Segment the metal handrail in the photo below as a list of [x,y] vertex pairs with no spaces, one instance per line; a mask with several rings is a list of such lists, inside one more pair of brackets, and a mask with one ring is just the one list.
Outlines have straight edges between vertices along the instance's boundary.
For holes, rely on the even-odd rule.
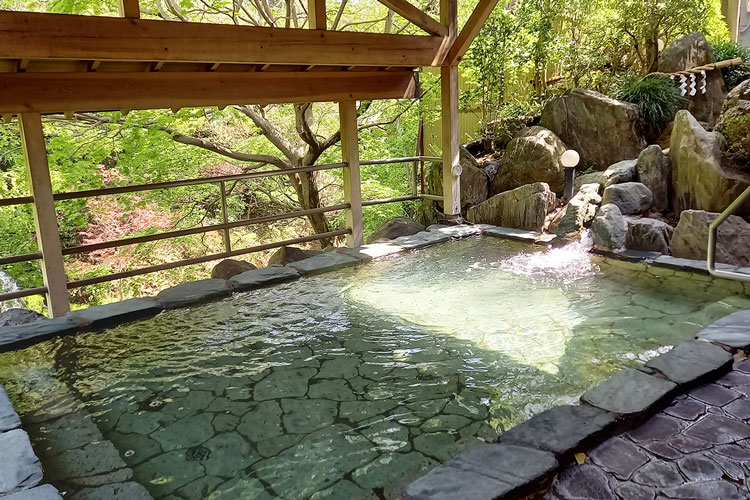
[[750,187],[749,187],[736,199],[709,225],[709,229],[707,249],[707,267],[710,274],[717,277],[746,281],[750,281],[750,274],[734,272],[734,271],[716,269],[716,249],[718,228],[736,211],[750,198]]

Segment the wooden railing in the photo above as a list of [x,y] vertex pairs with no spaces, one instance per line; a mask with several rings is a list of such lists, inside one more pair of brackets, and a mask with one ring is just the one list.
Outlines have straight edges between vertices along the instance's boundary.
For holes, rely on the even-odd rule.
[[[338,236],[352,234],[352,227],[297,238],[237,249],[232,249],[229,237],[230,229],[350,209],[352,205],[348,203],[233,221],[228,220],[226,183],[241,180],[345,168],[348,164],[343,162],[293,168],[251,172],[242,174],[199,178],[148,184],[142,184],[53,194],[54,202],[111,195],[150,191],[206,184],[218,184],[220,188],[221,223],[164,232],[63,248],[62,255],[72,255],[125,246],[217,231],[223,234],[224,252],[216,253],[73,281],[68,281],[66,285],[68,290],[222,259]],[[412,157],[361,161],[359,165],[387,165],[403,163],[413,163],[412,194],[384,199],[362,200],[361,205],[366,206],[431,198],[418,190],[420,175],[418,165],[425,161],[442,162],[440,157],[416,156]],[[35,295],[47,294],[49,288],[45,286],[0,294],[0,302]],[[0,257],[0,266],[14,263],[43,260],[42,252]],[[32,204],[35,199],[31,196],[0,199],[0,207]]]

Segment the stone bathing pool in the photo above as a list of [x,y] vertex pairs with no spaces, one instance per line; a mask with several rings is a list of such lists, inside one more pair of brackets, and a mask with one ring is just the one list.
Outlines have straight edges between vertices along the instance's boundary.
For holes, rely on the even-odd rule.
[[[72,471],[103,459],[87,455],[86,433],[76,432],[75,425],[55,425],[54,417],[74,411],[95,422],[98,433],[88,439],[110,441],[135,478],[156,499],[395,499],[406,485],[435,466],[552,406],[575,402],[581,394],[621,368],[639,365],[667,348],[689,339],[711,322],[750,305],[739,284],[703,276],[593,256],[576,247],[554,250],[488,237],[473,237],[290,283],[236,295],[222,301],[167,313],[98,333],[92,332],[54,340],[0,356],[0,383],[5,384],[52,484],[69,493],[91,485]],[[81,451],[75,455],[61,454],[70,447]]]

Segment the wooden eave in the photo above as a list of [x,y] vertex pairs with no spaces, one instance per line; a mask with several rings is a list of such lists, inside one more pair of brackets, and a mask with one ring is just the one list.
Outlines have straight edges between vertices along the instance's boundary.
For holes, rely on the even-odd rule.
[[235,104],[330,101],[415,97],[417,87],[415,68],[439,65],[447,50],[445,38],[439,37],[189,23],[121,18],[0,11],[0,114],[163,108]]

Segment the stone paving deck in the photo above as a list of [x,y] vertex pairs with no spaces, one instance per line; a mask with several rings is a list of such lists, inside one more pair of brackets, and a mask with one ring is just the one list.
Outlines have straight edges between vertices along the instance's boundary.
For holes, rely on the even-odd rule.
[[564,469],[558,474],[544,500],[625,500],[686,499],[737,500],[750,498],[750,374],[750,358],[734,365],[733,370],[713,383],[702,385],[683,395],[679,396],[665,409],[631,431],[611,438],[589,452],[582,465],[574,464]]

